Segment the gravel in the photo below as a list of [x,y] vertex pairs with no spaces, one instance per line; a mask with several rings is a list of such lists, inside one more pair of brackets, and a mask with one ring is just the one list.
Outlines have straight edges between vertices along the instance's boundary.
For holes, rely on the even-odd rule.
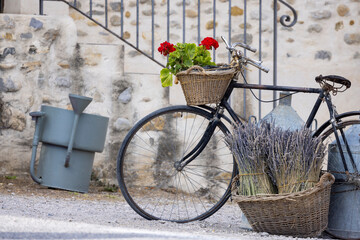
[[[162,221],[149,221],[141,217],[135,213],[122,197],[120,192],[106,192],[93,188],[86,194],[82,194],[65,191],[46,188],[30,182],[25,183],[17,180],[6,180],[0,178],[0,214],[4,217],[22,217],[49,220],[63,221],[71,223],[92,224],[100,225],[105,227],[138,229],[152,231],[182,232],[194,234],[205,234],[218,237],[216,239],[231,239],[235,238],[240,239],[295,239],[290,237],[271,235],[267,233],[257,233],[250,230],[249,225],[245,222],[241,212],[236,204],[229,202],[222,207],[217,213],[205,220],[181,224]],[[1,232],[5,231],[0,227],[0,240],[1,238]]]

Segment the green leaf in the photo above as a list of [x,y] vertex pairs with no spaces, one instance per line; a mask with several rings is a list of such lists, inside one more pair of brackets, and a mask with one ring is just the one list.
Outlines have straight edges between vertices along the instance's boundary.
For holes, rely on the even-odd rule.
[[17,178],[16,176],[5,176],[6,180],[7,179],[13,180]]
[[174,69],[175,71],[171,73],[176,74],[181,71],[182,71],[182,67],[183,68],[181,64],[175,64]]
[[165,68],[163,68],[160,72],[160,76],[161,82],[163,87],[167,87],[172,86],[172,79],[173,75],[171,74],[169,69]]
[[192,43],[190,44],[186,44],[185,49],[185,51],[190,59],[193,59],[195,57],[196,49],[197,49],[196,44]]
[[189,67],[193,66],[193,61],[189,59],[188,59],[184,61],[185,68],[189,68]]

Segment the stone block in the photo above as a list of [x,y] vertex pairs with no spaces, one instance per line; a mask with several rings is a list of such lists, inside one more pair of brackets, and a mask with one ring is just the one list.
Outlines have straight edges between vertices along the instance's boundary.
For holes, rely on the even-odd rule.
[[119,12],[121,11],[121,2],[111,2],[110,5],[110,9],[111,7],[112,11]]
[[0,54],[0,60],[1,60],[5,59],[7,55],[15,55],[16,51],[14,47],[6,47],[5,49],[4,47],[3,54]]
[[130,129],[131,127],[131,125],[129,120],[125,118],[118,118],[115,122],[113,127],[114,127],[115,132],[116,131],[125,131]]
[[335,30],[338,31],[344,28],[344,24],[343,21],[340,21],[336,23],[335,26]]
[[198,15],[197,11],[195,11],[191,9],[186,9],[186,17],[190,18],[194,18],[198,17]]
[[22,131],[25,129],[26,125],[26,118],[25,114],[18,110],[14,108],[4,108],[1,115],[0,124],[1,128],[8,129],[12,129],[18,131]]
[[343,4],[341,4],[337,7],[337,11],[338,15],[342,17],[348,15],[350,10],[348,6]]
[[242,10],[244,9],[242,9],[237,6],[233,6],[232,8],[231,6],[231,16],[242,16],[244,11]]
[[331,60],[332,55],[330,51],[320,50],[321,51],[317,51],[315,55],[315,59],[319,59],[323,60],[328,59],[326,60]]
[[69,88],[71,85],[71,79],[70,81],[69,77],[59,76],[60,77],[56,77],[55,81],[57,86],[60,87]]
[[0,61],[0,70],[9,70],[14,68],[17,64],[13,62],[14,63],[1,63]]
[[26,32],[28,33],[21,33],[20,36],[21,39],[31,39],[33,36],[31,32]]
[[43,27],[43,23],[41,21],[34,18],[31,18],[31,20],[29,24],[29,26],[35,29],[35,30],[39,30]]
[[110,22],[112,26],[120,26],[121,24],[121,18],[119,16],[115,15],[114,15],[110,17]]
[[216,28],[218,24],[218,22],[215,22],[215,24],[214,23],[214,21],[210,20],[212,21],[208,21],[206,24],[206,29],[209,30],[213,29],[214,27],[214,24],[215,26]]
[[30,72],[40,67],[41,67],[42,64],[41,61],[36,61],[32,62],[27,62],[23,64],[22,63],[21,69],[26,71],[29,72]]
[[12,77],[10,76],[4,81],[3,82],[1,78],[0,81],[1,82],[3,83],[0,83],[0,91],[3,90],[5,91],[3,92],[15,92],[19,91],[22,87],[22,85],[20,81],[18,81],[12,80]]
[[126,104],[130,102],[132,97],[132,88],[130,87],[126,89],[122,92],[120,94],[118,98],[118,101],[124,104]]
[[330,11],[326,10],[317,10],[319,11],[315,11],[310,13],[312,18],[316,20],[320,20],[327,19],[331,18],[332,15]]
[[6,32],[4,38],[5,40],[12,41],[16,41],[16,38],[14,34],[9,32]]
[[5,22],[5,24],[4,28],[7,29],[14,29],[16,26],[16,24],[13,18],[12,18],[7,15],[6,14],[3,18]]
[[318,33],[322,31],[323,29],[321,25],[319,24],[312,24],[308,27],[307,31],[311,33],[315,32]]
[[350,34],[346,34],[344,35],[344,39],[345,43],[350,44],[348,45],[356,44],[360,44],[360,33],[354,33]]

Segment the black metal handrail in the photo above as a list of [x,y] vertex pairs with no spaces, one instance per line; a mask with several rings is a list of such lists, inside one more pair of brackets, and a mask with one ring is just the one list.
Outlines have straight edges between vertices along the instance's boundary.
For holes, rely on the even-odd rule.
[[[74,2],[75,4],[73,5],[72,5],[68,2],[65,0],[39,0],[40,4],[39,11],[40,15],[43,15],[43,2],[46,1],[55,1],[62,2],[66,4],[70,7],[78,12],[87,18],[94,22],[105,30],[125,43],[136,50],[140,53],[147,57],[159,65],[164,68],[165,66],[154,58],[143,51],[128,41],[123,38],[123,33],[120,35],[111,30],[107,27],[107,20],[104,26],[103,24],[102,24],[93,18],[92,17],[92,11],[90,11],[90,15],[88,15],[76,7],[76,2],[75,0]],[[107,13],[106,16],[107,18]],[[108,0],[104,0],[106,1]]]

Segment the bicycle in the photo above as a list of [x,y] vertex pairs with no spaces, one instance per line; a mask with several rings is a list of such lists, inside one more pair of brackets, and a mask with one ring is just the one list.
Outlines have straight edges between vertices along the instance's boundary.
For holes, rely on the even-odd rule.
[[360,185],[360,177],[344,133],[349,127],[360,124],[360,111],[355,111],[338,114],[331,100],[331,95],[344,91],[351,86],[351,82],[343,77],[333,75],[316,77],[316,81],[320,84],[321,88],[310,88],[248,84],[241,70],[245,66],[249,64],[267,72],[268,70],[259,62],[246,57],[237,47],[241,47],[250,51],[257,52],[254,48],[242,43],[236,43],[230,46],[226,40],[222,37],[232,57],[232,62],[238,64],[239,70],[237,75],[242,74],[245,83],[238,83],[235,76],[231,81],[221,101],[213,107],[208,105],[194,106],[182,105],[166,107],[151,113],[136,123],[126,136],[119,151],[117,159],[117,177],[122,194],[130,206],[141,216],[150,220],[164,220],[183,223],[207,218],[221,208],[230,197],[230,188],[231,182],[237,171],[233,156],[223,140],[226,134],[230,134],[231,126],[243,124],[228,102],[232,92],[236,88],[286,91],[294,93],[298,92],[315,94],[319,95],[304,126],[310,127],[322,102],[326,102],[331,117],[314,132],[314,136],[322,136],[323,140],[330,143],[335,139],[341,155],[344,171],[336,173],[340,180]]

